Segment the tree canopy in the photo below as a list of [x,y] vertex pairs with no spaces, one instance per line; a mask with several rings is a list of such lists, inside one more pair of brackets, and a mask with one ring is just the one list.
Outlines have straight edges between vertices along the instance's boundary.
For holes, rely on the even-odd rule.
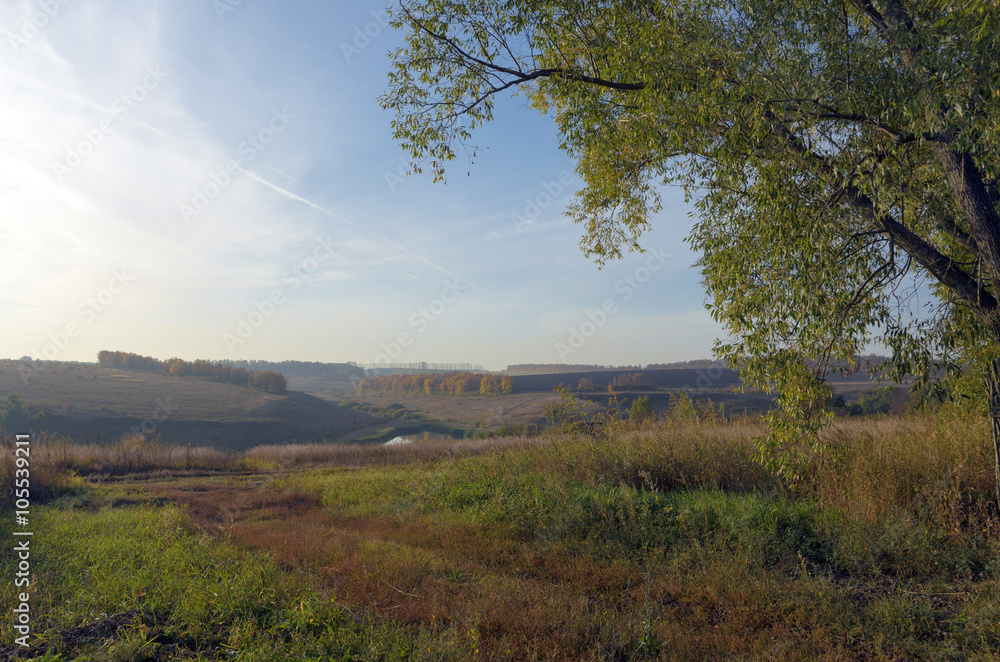
[[0,428],[11,434],[20,434],[28,432],[29,410],[27,403],[16,393],[12,393],[7,395],[6,399],[0,403]]
[[698,251],[712,315],[727,326],[731,339],[717,342],[716,353],[740,367],[745,382],[781,394],[761,457],[785,475],[795,476],[797,459],[817,445],[829,391],[824,382],[828,364],[851,361],[875,339],[892,348],[894,375],[975,375],[992,412],[1000,412],[1000,307],[1000,190],[997,185],[1000,147],[1000,3],[996,0],[729,0],[609,0],[405,0],[391,12],[394,25],[406,31],[406,45],[395,52],[383,106],[396,111],[394,135],[411,154],[414,171],[428,166],[437,180],[462,149],[474,156],[473,131],[493,118],[494,98],[513,89],[527,96],[533,109],[551,115],[584,183],[567,213],[584,227],[581,249],[600,264],[640,247],[639,239],[659,210],[663,186],[682,186],[697,207],[690,242]]

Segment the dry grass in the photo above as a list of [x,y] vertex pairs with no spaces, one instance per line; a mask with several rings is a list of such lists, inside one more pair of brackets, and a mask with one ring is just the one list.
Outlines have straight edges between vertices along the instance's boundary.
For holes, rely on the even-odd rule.
[[[83,481],[72,472],[56,465],[45,455],[39,455],[37,445],[32,445],[29,452],[27,469],[30,476],[29,494],[32,501],[44,501],[59,495],[83,488]],[[16,470],[15,441],[13,437],[0,430],[3,437],[0,441],[0,506],[7,508],[14,502]]]
[[[700,659],[821,660],[993,659],[1000,644],[1000,521],[991,502],[993,466],[986,426],[980,422],[928,417],[841,420],[825,434],[830,449],[813,464],[803,484],[783,487],[756,464],[754,439],[766,432],[755,420],[714,421],[650,420],[640,424],[614,423],[601,438],[575,436],[420,442],[404,446],[270,446],[227,457],[230,469],[252,467],[277,473],[266,485],[228,485],[196,478],[161,483],[142,481],[140,488],[184,505],[196,528],[242,548],[265,551],[285,568],[310,576],[323,603],[331,599],[357,618],[400,628],[416,642],[401,659],[580,660],[637,659],[681,660]],[[163,449],[121,447],[109,461],[120,468],[187,462]],[[86,448],[52,444],[44,461],[53,466],[90,466]]]
[[800,486],[783,486],[754,463],[755,438],[766,431],[755,421],[709,422],[654,421],[616,426],[607,438],[553,437],[533,448],[413,467],[373,467],[284,478],[280,485],[320,497],[325,508],[304,518],[258,519],[234,526],[233,535],[244,545],[273,550],[288,566],[310,568],[348,605],[417,629],[456,625],[474,631],[488,659],[736,659],[827,660],[970,659],[999,643],[995,626],[1000,525],[992,499],[992,462],[985,428],[978,423],[928,417],[847,419],[826,432],[829,449]]
[[[66,439],[43,434],[31,440],[30,453],[31,496],[33,500],[40,501],[84,488],[86,481],[140,474],[186,474],[192,472],[230,473],[235,472],[270,472],[322,466],[332,467],[385,466],[433,462],[507,450],[527,449],[543,442],[537,437],[519,437],[473,440],[440,440],[420,441],[406,445],[360,444],[356,445],[298,444],[258,446],[242,454],[216,448],[172,445],[149,440],[141,435],[134,435],[112,443],[78,444]],[[0,440],[0,502],[8,506],[12,497],[15,465],[13,437]]]
[[112,476],[168,470],[226,471],[240,468],[237,455],[215,448],[172,445],[149,440],[140,435],[133,435],[112,443],[76,444],[64,438],[56,439],[42,438],[32,443],[33,465],[38,464],[87,476]]
[[[37,503],[68,492],[78,491],[86,485],[84,478],[97,478],[164,471],[230,471],[244,468],[244,460],[231,453],[212,448],[168,445],[149,441],[139,434],[113,443],[76,444],[65,438],[53,438],[43,433],[31,440],[29,462],[31,500]],[[14,493],[15,463],[14,439],[9,436],[0,441],[0,502],[8,506]]]
[[946,508],[983,505],[994,497],[994,462],[986,419],[969,421],[926,415],[909,417],[889,417],[839,420],[826,434],[829,451],[815,463],[810,481],[820,502],[875,519],[893,508],[920,509],[934,501]]
[[417,441],[411,444],[387,446],[383,444],[338,445],[320,444],[262,445],[245,452],[246,458],[263,466],[282,468],[294,468],[310,466],[384,466],[436,461],[508,450],[520,450],[534,447],[546,442],[537,437],[505,437],[507,438]]
[[[801,489],[839,519],[838,544],[850,552],[842,555],[842,567],[851,572],[890,576],[903,580],[920,577],[958,583],[964,592],[964,583],[988,579],[996,582],[996,559],[1000,553],[1000,526],[995,491],[994,460],[987,421],[925,416],[905,418],[882,418],[838,423],[829,433],[830,451],[816,462],[808,484]],[[995,587],[987,594],[996,598]]]
[[774,490],[778,484],[754,459],[756,448],[754,439],[766,434],[766,430],[757,418],[738,418],[731,421],[678,421],[651,419],[635,424],[625,422],[614,427],[609,433],[609,438],[594,440],[579,437],[557,438],[549,445],[532,456],[531,463],[541,471],[568,475],[589,482],[611,481],[653,491],[668,491],[680,489],[708,488],[735,491]]

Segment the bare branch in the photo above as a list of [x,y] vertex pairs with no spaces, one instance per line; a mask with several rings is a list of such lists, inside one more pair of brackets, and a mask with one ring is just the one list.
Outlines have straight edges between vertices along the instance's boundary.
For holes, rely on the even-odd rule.
[[585,74],[578,70],[559,67],[536,69],[530,72],[503,66],[474,56],[459,46],[456,40],[432,30],[404,9],[412,25],[429,36],[443,44],[459,56],[461,60],[472,62],[492,73],[511,75],[513,79],[498,87],[493,87],[492,92],[482,96],[480,100],[492,93],[500,92],[512,86],[541,78],[553,77],[579,81],[601,87],[623,91],[637,91],[646,87],[646,82],[631,83],[611,80]]

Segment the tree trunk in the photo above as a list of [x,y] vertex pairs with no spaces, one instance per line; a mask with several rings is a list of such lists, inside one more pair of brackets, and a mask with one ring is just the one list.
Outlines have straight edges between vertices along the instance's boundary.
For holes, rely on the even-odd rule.
[[997,504],[1000,508],[1000,358],[990,362],[987,380],[987,388],[992,434],[995,456],[995,484]]

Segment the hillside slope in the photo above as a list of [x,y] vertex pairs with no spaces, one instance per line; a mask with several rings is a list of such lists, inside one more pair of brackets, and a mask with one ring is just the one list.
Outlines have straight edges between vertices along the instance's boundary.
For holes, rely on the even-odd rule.
[[162,375],[146,372],[110,369],[96,365],[47,362],[0,361],[0,399],[17,392],[29,405],[32,429],[46,429],[78,440],[115,439],[132,430],[160,435],[164,442],[225,447],[239,450],[263,443],[304,442],[324,439],[341,440],[364,435],[387,425],[385,420],[366,413],[343,408],[332,402],[299,392],[277,395],[197,378]]

